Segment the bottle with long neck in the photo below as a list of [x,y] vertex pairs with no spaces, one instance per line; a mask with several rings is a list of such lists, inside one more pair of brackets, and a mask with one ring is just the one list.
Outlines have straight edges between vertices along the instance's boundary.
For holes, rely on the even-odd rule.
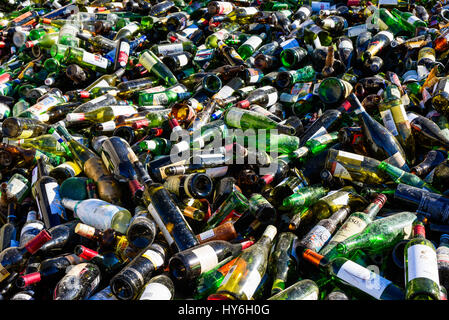
[[33,209],[28,212],[26,220],[20,232],[19,242],[19,246],[23,246],[24,245],[30,240],[35,237],[38,233],[44,229],[44,223],[40,220],[39,220],[37,216],[37,212]]
[[51,236],[49,232],[43,229],[39,234],[28,242],[23,246],[19,247],[10,247],[4,250],[0,254],[0,282],[2,282],[12,274],[21,272],[25,267],[29,259],[40,247],[51,239]]
[[268,300],[319,300],[319,288],[317,284],[313,281],[309,279],[303,279],[305,280],[300,280],[287,288],[281,291],[267,299]]
[[412,229],[412,224],[416,219],[416,214],[411,212],[400,212],[384,218],[376,220],[369,224],[363,231],[348,238],[337,244],[336,249],[342,255],[346,255],[358,249],[362,249],[367,253],[373,254],[382,252],[387,249],[390,248],[400,241],[410,237]]
[[60,125],[56,128],[57,132],[52,130],[51,134],[57,134],[58,139],[63,139],[58,135],[60,134],[64,137],[76,163],[82,168],[86,175],[89,178],[96,182],[98,190],[99,197],[105,201],[116,204],[120,204],[121,200],[121,191],[118,184],[113,177],[108,171],[100,157],[88,148],[74,139],[73,136],[68,133],[67,129]]
[[104,231],[95,228],[85,224],[78,223],[75,229],[75,233],[95,241],[99,244],[101,252],[115,251],[120,249],[119,248],[125,247],[128,245],[128,241],[125,236],[119,234],[116,230],[112,229],[108,229]]
[[342,284],[374,298],[378,300],[405,300],[404,292],[396,285],[389,280],[384,278],[378,274],[354,262],[343,257],[338,257],[328,261],[324,256],[309,249],[306,249],[302,255],[304,260],[314,265],[331,276],[337,281]]
[[222,261],[229,256],[235,257],[248,247],[254,243],[252,241],[248,241],[240,243],[232,244],[229,242],[221,240],[215,240],[177,253],[170,258],[169,263],[169,267],[174,277],[178,280],[190,281],[197,278],[202,274],[213,269]]
[[134,215],[130,222],[126,232],[126,238],[134,247],[142,249],[149,246],[154,240],[157,233],[157,226],[155,222],[151,217],[150,213],[145,208],[141,206],[137,206],[134,211]]
[[294,249],[294,245],[298,238],[294,233],[290,232],[280,232],[275,248],[270,255],[268,268],[269,272],[274,279],[271,290],[271,295],[275,295],[286,288],[286,284],[290,281],[297,270],[296,266],[297,262],[295,258]]
[[310,249],[318,253],[324,245],[328,242],[338,225],[342,223],[346,218],[350,210],[349,206],[346,206],[333,213],[329,218],[320,220],[298,243],[298,247],[306,249]]
[[145,183],[145,188],[143,198],[144,202],[148,205],[148,210],[161,231],[169,245],[176,251],[182,251],[198,245],[199,243],[193,231],[173,199],[169,192],[162,184],[153,182],[150,178]]
[[36,119],[28,118],[11,117],[4,120],[2,124],[2,130],[3,136],[10,138],[18,139],[22,139],[36,137],[41,135],[45,133],[48,129],[48,125]]
[[41,216],[46,228],[50,228],[60,224],[62,221],[67,219],[65,210],[61,203],[60,188],[56,180],[48,175],[48,172],[43,159],[39,158],[37,161],[37,180],[35,184],[36,196],[37,200],[36,202]]
[[404,262],[406,298],[408,300],[440,300],[440,282],[439,277],[437,255],[436,250],[432,242],[425,237],[425,228],[422,222],[419,221],[414,224],[413,231],[413,238],[405,245],[404,252]]
[[269,225],[261,237],[256,243],[246,250],[239,256],[223,281],[215,294],[209,296],[207,300],[247,300],[251,299],[266,272],[270,248],[278,230],[273,225]]
[[379,194],[366,208],[363,212],[353,212],[346,220],[343,224],[331,238],[329,242],[320,250],[318,252],[329,260],[339,255],[338,254],[335,249],[335,248],[338,243],[343,241],[351,236],[363,231],[367,225],[371,223],[379,212],[385,203],[388,198],[383,194]]
[[410,173],[414,174],[422,178],[424,177],[431,172],[434,168],[447,159],[448,155],[446,151],[444,150],[432,150],[427,153],[422,162],[418,164],[411,168],[411,172]]
[[54,291],[53,300],[85,300],[97,289],[101,278],[101,271],[94,263],[81,263],[69,269],[62,279],[57,284]]
[[386,158],[386,161],[408,172],[410,171],[405,159],[407,158],[402,147],[390,131],[389,131],[368,114],[354,93],[349,95],[349,101],[354,106],[356,114],[357,114],[363,130],[363,136],[369,151],[376,158],[382,160]]
[[74,254],[66,254],[54,258],[50,258],[42,261],[39,267],[39,271],[28,273],[19,277],[17,280],[17,284],[19,288],[24,288],[37,283],[41,284],[48,284],[57,279],[62,277],[65,273],[67,267],[78,264],[84,262],[84,259],[80,258]]

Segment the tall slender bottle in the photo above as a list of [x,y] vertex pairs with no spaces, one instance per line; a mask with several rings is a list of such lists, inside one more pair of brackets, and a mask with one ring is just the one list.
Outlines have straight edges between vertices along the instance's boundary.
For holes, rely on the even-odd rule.
[[246,250],[239,256],[216,292],[208,297],[208,300],[247,300],[251,299],[266,272],[270,248],[278,230],[273,225],[269,225],[259,240],[252,246]]
[[406,300],[440,300],[440,284],[436,249],[430,240],[426,239],[425,234],[425,228],[422,222],[419,221],[414,224],[413,231],[413,237],[406,245],[404,249],[404,264],[406,291]]

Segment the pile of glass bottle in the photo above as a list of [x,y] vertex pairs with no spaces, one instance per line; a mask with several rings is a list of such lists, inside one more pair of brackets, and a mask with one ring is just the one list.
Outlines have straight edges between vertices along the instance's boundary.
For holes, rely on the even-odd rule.
[[0,109],[2,142],[0,146],[0,297],[4,300],[159,300],[176,299],[241,300],[406,299],[445,300],[449,284],[449,104],[449,6],[443,1],[325,1],[321,2],[242,0],[228,2],[171,0],[161,1],[36,1],[0,0]]

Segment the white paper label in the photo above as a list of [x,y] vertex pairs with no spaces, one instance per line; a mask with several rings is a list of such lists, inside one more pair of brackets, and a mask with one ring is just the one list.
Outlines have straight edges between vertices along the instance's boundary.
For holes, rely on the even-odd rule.
[[267,107],[272,105],[276,103],[278,99],[278,93],[276,90],[275,92],[269,93],[268,96],[268,102],[266,106],[267,106]]
[[60,197],[59,192],[59,185],[55,182],[52,182],[45,184],[45,190],[46,192],[51,214],[58,214],[65,209],[62,206]]
[[353,49],[353,43],[350,41],[346,39],[340,42],[338,47],[341,49]]
[[261,281],[261,276],[257,270],[254,270],[253,272],[249,274],[247,279],[244,285],[241,290],[246,296],[248,300],[252,298],[253,295]]
[[153,263],[155,269],[157,269],[164,265],[164,260],[159,253],[158,253],[153,250],[148,250],[142,254],[142,258],[143,257],[149,260]]
[[87,63],[97,66],[103,69],[107,69],[108,64],[108,60],[105,58],[99,55],[94,54],[85,51],[84,53],[83,51],[83,56],[82,60]]
[[14,195],[18,195],[18,194],[26,185],[22,180],[15,178],[9,183],[7,189],[10,193]]
[[343,194],[337,198],[333,200],[333,203],[336,205],[347,205],[349,200],[349,194],[347,193],[345,193]]
[[415,16],[411,15],[413,16],[410,16],[407,20],[407,22],[413,25],[414,23],[420,21],[420,19]]
[[200,263],[201,267],[201,273],[207,272],[208,271],[212,269],[218,265],[218,259],[216,254],[214,250],[211,246],[207,245],[204,246],[193,250],[192,249],[192,253],[194,253],[197,257]]
[[420,244],[416,244],[409,247],[407,251],[408,259],[408,282],[416,278],[426,278],[430,279],[436,283],[440,285],[438,271],[437,256],[435,250],[428,246]]
[[34,223],[29,223],[24,226],[21,231],[20,235],[22,238],[22,234],[23,235],[29,231],[33,230],[37,230],[37,232],[40,232],[44,227],[43,225],[36,222],[32,222]]
[[366,222],[362,219],[356,216],[351,215],[347,220],[340,228],[336,234],[332,237],[331,242],[341,242],[353,235],[362,231],[367,226]]
[[172,43],[174,44],[161,45],[158,47],[158,51],[159,55],[163,55],[174,54],[183,52],[183,48],[182,43]]
[[330,238],[331,237],[331,233],[324,227],[320,225],[315,225],[317,226],[313,227],[305,237],[307,239],[309,239],[307,244],[309,249],[314,250],[312,251],[318,252]]
[[140,300],[171,300],[172,296],[172,295],[169,289],[164,285],[160,283],[155,282],[153,283],[149,283],[145,288],[140,298]]
[[209,230],[208,230],[200,234],[199,233],[199,238],[203,241],[210,238],[214,236],[215,234],[213,230],[213,229]]
[[392,114],[390,110],[385,110],[380,112],[383,122],[386,128],[395,136],[399,135],[398,134],[398,133],[395,122],[394,122]]
[[248,45],[254,49],[255,51],[258,48],[263,41],[259,36],[252,36],[241,46],[246,45]]
[[379,300],[382,294],[385,289],[391,282],[366,268],[352,261],[348,260],[348,261],[344,263],[338,272],[337,277],[357,288],[372,296]]
[[357,154],[344,151],[339,151],[337,157],[338,158],[342,158],[351,159],[362,162],[364,160],[364,156]]
[[177,58],[179,65],[182,67],[188,64],[188,57],[184,54],[180,55],[178,55]]
[[314,133],[309,139],[310,140],[315,139],[320,136],[328,133],[325,127],[322,127]]

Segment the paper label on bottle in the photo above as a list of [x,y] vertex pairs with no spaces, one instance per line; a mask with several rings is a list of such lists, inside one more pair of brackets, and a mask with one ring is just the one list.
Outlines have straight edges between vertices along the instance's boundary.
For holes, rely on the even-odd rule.
[[181,53],[183,52],[183,48],[182,43],[174,43],[172,44],[162,45],[158,46],[158,51],[159,55],[168,55],[172,54]]
[[249,77],[249,83],[256,83],[261,79],[261,75],[258,69],[250,68],[246,70],[249,72],[250,76]]
[[361,24],[359,25],[353,26],[347,29],[347,36],[353,38],[353,37],[357,37],[360,34],[367,31],[367,25],[365,24]]
[[325,127],[322,126],[322,127],[313,134],[309,139],[310,140],[315,139],[320,136],[328,133]]
[[65,211],[64,208],[61,203],[61,200],[59,192],[59,185],[55,182],[49,182],[51,183],[46,183],[44,188],[45,188],[46,193],[48,202],[50,207],[50,213],[53,214],[59,214],[64,211]]
[[438,264],[443,263],[449,263],[449,249],[445,247],[441,246],[436,250],[437,256],[437,260]]
[[285,50],[289,48],[292,48],[299,47],[299,45],[298,41],[294,38],[290,39],[288,39],[280,43],[280,48],[281,46],[283,50]]
[[397,6],[398,2],[398,0],[379,0],[379,5],[386,5]]
[[89,289],[89,292],[91,292],[95,291],[97,287],[100,282],[100,276],[97,276],[92,282]]
[[410,16],[407,20],[407,22],[413,25],[416,21],[417,22],[421,21],[420,19],[415,16],[411,15],[413,16]]
[[404,107],[402,103],[391,108],[391,110],[395,123],[402,124],[409,126],[409,121]]
[[346,39],[342,41],[341,41],[338,46],[339,49],[351,49],[352,51],[353,47],[353,43],[350,41]]
[[145,288],[140,298],[140,300],[171,300],[172,298],[172,294],[168,288],[164,285],[160,283],[154,282],[153,283],[149,283]]
[[36,230],[36,235],[44,228],[43,225],[36,222],[31,222],[33,223],[29,223],[24,226],[21,231],[20,236],[21,237],[26,233],[33,230]]
[[357,154],[344,151],[338,151],[338,153],[336,157],[336,160],[339,161],[339,160],[343,162],[350,163],[356,165],[356,166],[361,164],[363,162],[364,158],[364,156]]
[[209,229],[211,230],[208,230],[200,234],[199,233],[199,238],[203,241],[213,237],[215,236],[215,233],[213,229]]
[[401,168],[406,163],[404,158],[400,153],[398,150],[394,155],[384,160],[390,164],[397,166],[399,168]]
[[23,190],[22,194],[25,191],[24,188],[26,185],[22,180],[15,178],[8,184],[7,189],[11,194],[16,195],[19,200],[20,198],[19,192]]
[[162,266],[164,265],[164,260],[159,253],[158,253],[153,250],[148,250],[142,254],[142,258],[143,257],[151,261],[154,266],[155,271],[156,270]]
[[42,113],[47,111],[50,107],[55,105],[60,101],[55,97],[50,95],[45,98],[41,100],[37,103],[35,104],[31,107],[26,110],[27,111],[33,113],[34,115],[38,115]]
[[316,225],[316,226],[312,228],[309,232],[304,238],[306,241],[307,248],[317,252],[325,245],[330,238],[331,237],[331,233],[324,227],[320,225]]
[[331,9],[331,5],[330,2],[318,2],[312,1],[311,5],[313,13],[314,12],[319,12],[321,10],[327,10]]
[[244,45],[248,45],[254,50],[255,50],[262,44],[263,40],[258,36],[254,36],[256,35],[252,36],[246,41],[245,42],[242,46]]
[[349,201],[349,193],[346,193],[345,191],[345,193],[336,198],[332,201],[335,205],[347,205]]
[[164,183],[165,188],[171,192],[176,194],[179,195],[180,181],[181,181],[180,176],[170,176],[172,177],[168,177]]
[[252,271],[247,277],[246,281],[242,287],[241,290],[246,296],[248,300],[252,298],[253,295],[261,281],[262,277],[261,276],[257,270]]
[[276,103],[278,99],[278,93],[276,90],[275,92],[269,93],[268,96],[268,102],[266,106],[267,106],[267,107],[272,105]]
[[201,273],[207,272],[207,271],[211,270],[218,265],[219,262],[216,254],[214,249],[210,246],[209,245],[205,245],[205,246],[192,250],[192,254],[193,252],[197,257],[200,263],[201,269]]
[[410,246],[407,250],[408,260],[408,282],[416,278],[426,278],[430,279],[436,283],[440,285],[439,278],[437,258],[436,253],[434,249],[428,246],[420,244]]
[[358,233],[365,229],[366,225],[367,225],[365,221],[359,217],[351,215],[340,228],[334,236],[332,237],[331,242],[341,242],[353,235]]
[[101,123],[102,129],[103,132],[114,131],[116,127],[115,122],[112,120],[109,121]]
[[345,167],[338,162],[333,162],[331,173],[334,177],[336,177],[348,180],[352,180],[352,177]]
[[100,204],[100,202],[92,202],[83,206],[81,210],[79,206],[76,214],[80,220],[84,223],[102,231],[104,231],[111,227],[111,222],[115,214],[119,211],[125,209],[111,204]]
[[311,14],[311,12],[308,7],[303,7],[305,6],[301,7],[298,11],[299,12],[303,12],[306,16],[310,16]]
[[157,211],[151,203],[150,203],[147,208],[153,219],[154,220],[164,236],[165,239],[169,245],[170,246],[174,243],[174,239],[173,238],[165,226],[165,225],[159,216],[158,212]]
[[97,66],[103,69],[107,69],[108,64],[108,60],[105,58],[99,55],[84,51],[83,54],[82,60],[87,63],[92,65]]
[[417,114],[411,113],[407,113],[408,120],[411,122],[415,119],[419,117]]
[[392,283],[388,280],[382,277],[370,270],[352,261],[349,260],[343,264],[337,274],[337,277],[368,294],[377,299],[380,299],[381,296],[386,287]]
[[233,94],[234,90],[233,88],[227,85],[224,85],[214,97],[217,99],[224,99],[229,97]]
[[392,33],[388,31],[382,31],[377,34],[381,34],[385,36],[389,39],[390,42],[394,40],[394,37]]
[[381,111],[380,114],[382,118],[384,124],[387,129],[388,130],[395,136],[399,135],[398,134],[398,133],[395,122],[394,123],[393,116],[391,110],[388,109],[388,110]]
[[153,105],[164,105],[168,104],[169,100],[166,93],[164,92],[160,93],[157,93],[153,95]]
[[7,278],[10,274],[0,263],[0,282],[1,282]]
[[188,64],[188,59],[187,55],[184,54],[176,56],[177,59],[180,66],[182,67]]

